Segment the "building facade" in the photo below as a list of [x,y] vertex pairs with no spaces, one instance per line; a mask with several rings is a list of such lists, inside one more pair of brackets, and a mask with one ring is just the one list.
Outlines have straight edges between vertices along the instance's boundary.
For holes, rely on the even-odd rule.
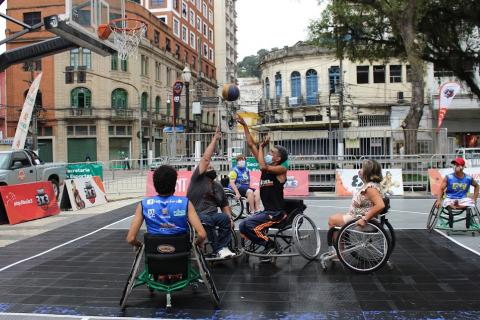
[[215,37],[216,41],[219,45],[215,47],[216,65],[217,79],[221,88],[222,84],[236,83],[237,79],[237,69],[236,71],[238,53],[237,50],[237,40],[236,33],[237,29],[236,20],[237,15],[235,7],[236,3],[236,0],[217,0],[214,7],[215,19]]
[[[160,156],[167,148],[163,143],[163,130],[173,125],[173,116],[171,98],[173,82],[182,80],[182,70],[189,64],[193,72],[189,87],[200,88],[201,95],[215,95],[216,85],[214,64],[203,60],[197,60],[198,56],[192,47],[176,37],[172,29],[143,6],[127,0],[126,11],[128,16],[140,19],[147,24],[147,32],[139,47],[138,55],[125,61],[118,59],[117,55],[103,57],[84,48],[79,48],[19,65],[15,65],[7,69],[7,96],[8,100],[7,135],[13,138],[22,105],[31,80],[38,72],[43,72],[37,104],[40,110],[38,118],[38,145],[41,157],[48,161],[79,162],[89,158],[93,161],[120,160],[127,156],[131,159],[146,157],[149,150],[153,156]],[[65,12],[64,1],[49,0],[40,7],[32,7],[31,1],[11,0],[8,4],[8,15],[24,22],[34,14],[35,19],[41,19],[45,16]],[[45,39],[53,35],[43,30],[29,33],[21,38],[8,43],[7,50]],[[183,90],[177,124],[186,126],[185,103],[185,90]],[[207,131],[213,130],[213,124],[202,122],[201,129]],[[18,31],[19,27],[10,23],[6,25],[9,32]],[[210,121],[205,115],[200,120]],[[190,129],[195,125],[190,122]],[[185,152],[180,148],[179,153]]]
[[[275,136],[275,131],[288,130],[292,132],[287,136],[283,133],[282,140],[301,141],[301,147],[291,145],[291,152],[295,154],[337,154],[339,125],[343,127],[344,154],[388,154],[397,153],[403,141],[400,125],[410,107],[411,91],[409,68],[407,63],[393,59],[385,62],[355,62],[342,60],[343,85],[340,81],[340,62],[335,56],[333,51],[300,42],[293,46],[269,52],[260,63],[263,97],[258,110],[262,120],[256,129],[271,131],[270,135]],[[419,152],[432,152],[435,146],[428,141],[434,139],[428,135],[419,139]],[[427,104],[419,127],[429,131],[432,127],[432,116]],[[339,105],[343,97],[343,116],[340,122]]]

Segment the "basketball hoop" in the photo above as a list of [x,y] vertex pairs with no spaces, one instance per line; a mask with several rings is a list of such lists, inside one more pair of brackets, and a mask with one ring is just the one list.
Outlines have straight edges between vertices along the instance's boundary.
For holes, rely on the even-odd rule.
[[126,60],[128,56],[132,56],[136,54],[139,45],[142,37],[144,36],[147,30],[146,24],[142,20],[131,18],[112,19],[108,25],[104,24],[99,25],[97,33],[100,39],[106,40],[113,31],[114,44],[118,47],[118,57],[122,60]]

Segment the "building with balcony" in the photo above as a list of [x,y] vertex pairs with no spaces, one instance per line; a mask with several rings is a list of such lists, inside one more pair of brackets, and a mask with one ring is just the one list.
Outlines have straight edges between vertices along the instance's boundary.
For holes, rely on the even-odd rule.
[[[147,32],[140,44],[137,56],[126,60],[120,60],[117,55],[103,57],[84,48],[78,48],[19,65],[15,65],[7,69],[7,125],[7,137],[13,137],[29,83],[38,72],[44,72],[36,104],[41,110],[38,117],[38,138],[40,155],[46,160],[74,162],[85,161],[87,154],[92,161],[120,160],[124,155],[132,159],[147,156],[147,150],[151,150],[154,156],[162,156],[163,128],[172,126],[173,120],[171,97],[173,82],[180,80],[187,61],[192,61],[192,73],[191,88],[201,88],[201,94],[214,96],[217,88],[213,63],[208,64],[210,72],[196,70],[193,66],[208,65],[197,61],[191,47],[175,37],[172,29],[144,7],[134,2],[126,1],[127,16],[140,19],[147,24]],[[40,10],[27,1],[12,0],[7,3],[9,15],[21,21],[33,13],[37,19],[64,11],[64,1],[49,0]],[[21,38],[8,43],[7,50],[51,37],[50,33],[43,31],[29,33]],[[182,94],[180,111],[176,123],[186,126],[185,103],[185,89]],[[200,124],[203,129],[209,131],[214,130],[213,122]],[[19,31],[16,25],[8,23],[9,32]],[[211,121],[211,117],[203,117],[207,121]],[[189,128],[195,128],[192,120]]]
[[236,20],[237,15],[235,7],[236,3],[236,0],[217,0],[214,7],[215,19],[215,40],[218,45],[215,49],[216,63],[217,77],[220,87],[220,91],[222,85],[228,83],[236,83],[237,79],[237,74],[236,69],[238,53],[237,50],[237,38],[236,33],[237,29]]
[[[256,129],[270,131],[272,136],[277,131],[295,131],[288,140],[305,140],[301,153],[325,154],[336,152],[338,130],[340,125],[339,109],[341,96],[343,92],[343,133],[345,149],[345,154],[385,154],[395,152],[403,141],[402,133],[394,135],[390,134],[385,138],[385,131],[401,130],[400,125],[410,106],[411,90],[409,67],[407,63],[393,59],[382,62],[355,62],[343,59],[343,86],[340,82],[340,62],[335,56],[333,51],[300,42],[293,46],[269,52],[260,63],[263,94],[258,110],[261,120]],[[427,105],[420,126],[423,130],[432,128],[431,113]]]

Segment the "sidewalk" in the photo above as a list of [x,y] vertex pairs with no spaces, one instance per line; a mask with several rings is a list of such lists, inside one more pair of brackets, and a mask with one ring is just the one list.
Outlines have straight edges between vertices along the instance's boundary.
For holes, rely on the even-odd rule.
[[[13,225],[4,224],[0,226],[0,247],[4,247],[21,240],[35,236],[61,227],[72,223],[103,214],[108,213],[119,208],[135,203],[141,200],[141,197],[135,198],[128,198],[125,195],[124,199],[112,199],[106,204],[100,206],[84,209],[77,211],[63,211],[57,215]],[[132,210],[132,216],[134,213]]]

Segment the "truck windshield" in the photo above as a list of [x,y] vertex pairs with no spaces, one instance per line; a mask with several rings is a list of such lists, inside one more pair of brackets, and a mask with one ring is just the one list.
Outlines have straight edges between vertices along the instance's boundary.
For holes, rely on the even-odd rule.
[[0,153],[0,169],[8,169],[10,157],[10,154],[6,153]]

